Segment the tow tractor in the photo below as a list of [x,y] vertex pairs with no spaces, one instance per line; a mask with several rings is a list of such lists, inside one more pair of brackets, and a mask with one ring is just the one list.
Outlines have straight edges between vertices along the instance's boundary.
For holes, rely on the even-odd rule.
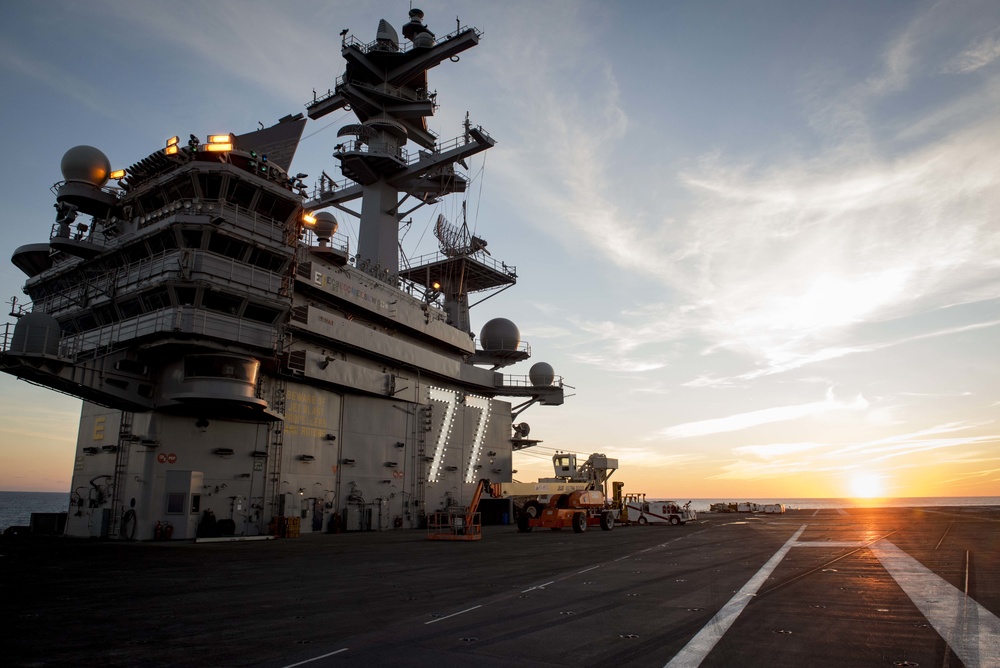
[[637,516],[636,522],[641,525],[652,524],[660,524],[683,525],[688,521],[697,520],[697,513],[690,506],[690,501],[682,506],[673,501],[647,501],[644,494],[626,494],[624,506],[629,518],[633,515]]

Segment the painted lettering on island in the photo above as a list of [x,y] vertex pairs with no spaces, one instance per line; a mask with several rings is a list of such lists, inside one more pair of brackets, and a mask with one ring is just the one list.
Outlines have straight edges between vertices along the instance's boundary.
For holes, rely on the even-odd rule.
[[326,397],[310,392],[304,391],[290,390],[286,396],[285,417],[285,434],[296,434],[308,437],[323,437],[330,431],[328,424],[328,413],[326,403]]
[[331,292],[338,293],[342,296],[347,297],[352,297],[358,300],[369,303],[383,310],[387,310],[388,304],[386,301],[361,289],[355,287],[350,284],[335,280],[329,276],[324,276],[325,283]]

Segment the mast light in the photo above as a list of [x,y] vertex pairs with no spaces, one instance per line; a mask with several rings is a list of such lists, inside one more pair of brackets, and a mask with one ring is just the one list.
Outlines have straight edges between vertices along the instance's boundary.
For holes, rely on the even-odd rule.
[[167,140],[166,145],[167,146],[174,146],[178,144],[179,142],[179,136],[174,136]]
[[307,225],[311,226],[316,224],[316,217],[312,214],[304,211],[302,218],[303,222]]
[[119,180],[123,179],[126,175],[126,169],[121,169],[119,170],[115,170],[110,173],[109,178],[113,180]]
[[225,152],[232,151],[234,146],[234,136],[230,133],[228,134],[217,134],[208,136],[208,142],[205,147],[209,152]]

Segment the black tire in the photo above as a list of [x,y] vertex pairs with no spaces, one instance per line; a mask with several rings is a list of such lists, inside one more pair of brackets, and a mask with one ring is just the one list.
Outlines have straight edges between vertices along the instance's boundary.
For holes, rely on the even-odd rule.
[[120,529],[120,538],[127,541],[134,541],[137,524],[136,514],[134,510],[130,508],[122,514]]
[[585,512],[578,512],[574,514],[572,522],[573,529],[575,533],[583,533],[587,527],[587,517]]
[[529,518],[527,514],[522,512],[517,521],[518,532],[524,533],[531,532],[532,528],[529,523]]
[[613,530],[615,521],[613,513],[609,512],[604,512],[601,517],[601,529],[605,531],[609,531]]
[[677,515],[671,515],[669,520],[670,524],[674,526],[681,524],[680,519]]
[[648,522],[647,518],[644,516],[640,516],[637,521],[639,525],[645,526]]
[[525,503],[523,508],[522,513],[532,519],[538,519],[541,515],[544,507],[538,500],[533,500]]

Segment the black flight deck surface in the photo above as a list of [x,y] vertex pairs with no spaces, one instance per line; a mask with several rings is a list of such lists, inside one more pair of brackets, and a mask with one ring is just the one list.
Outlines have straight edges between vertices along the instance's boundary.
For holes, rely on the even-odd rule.
[[781,515],[706,514],[684,526],[618,526],[612,531],[537,530],[520,535],[514,527],[486,527],[478,542],[428,541],[420,531],[305,535],[299,538],[221,543],[114,543],[73,539],[19,540],[0,543],[0,607],[3,665],[198,666],[767,666],[917,666],[943,668],[1000,666],[1000,507],[794,510]]

